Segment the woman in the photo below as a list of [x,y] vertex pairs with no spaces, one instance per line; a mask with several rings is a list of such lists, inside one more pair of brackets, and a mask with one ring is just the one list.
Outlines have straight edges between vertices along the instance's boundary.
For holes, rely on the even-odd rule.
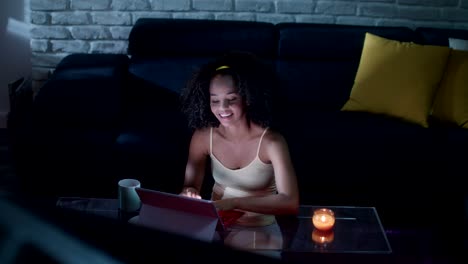
[[220,212],[232,210],[245,212],[236,222],[236,225],[254,227],[276,225],[275,215],[296,214],[299,206],[299,197],[296,177],[286,141],[282,135],[270,127],[272,119],[270,102],[272,89],[275,84],[267,68],[253,54],[241,52],[231,52],[218,59],[205,65],[196,72],[182,93],[183,112],[187,115],[189,124],[194,130],[191,140],[188,161],[186,167],[184,186],[181,195],[197,198],[201,198],[200,191],[203,181],[207,160],[211,158],[211,170],[214,181],[211,199]]

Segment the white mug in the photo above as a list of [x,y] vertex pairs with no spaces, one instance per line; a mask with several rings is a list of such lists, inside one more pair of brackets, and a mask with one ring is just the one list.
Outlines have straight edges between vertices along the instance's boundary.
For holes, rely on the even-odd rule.
[[141,187],[141,185],[139,181],[135,179],[123,179],[118,182],[118,188],[119,210],[126,212],[135,212],[139,210],[141,205],[140,199],[135,189]]

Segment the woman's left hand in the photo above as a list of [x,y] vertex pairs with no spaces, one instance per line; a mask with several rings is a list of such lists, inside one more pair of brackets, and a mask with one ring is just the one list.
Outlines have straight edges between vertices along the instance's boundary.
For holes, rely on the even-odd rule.
[[225,198],[227,199],[222,199],[214,201],[214,203],[215,207],[219,210],[231,210],[236,209],[235,202],[235,198]]

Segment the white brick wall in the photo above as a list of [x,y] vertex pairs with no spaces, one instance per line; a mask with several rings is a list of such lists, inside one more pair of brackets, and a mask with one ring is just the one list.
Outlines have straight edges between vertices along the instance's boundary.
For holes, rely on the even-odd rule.
[[275,23],[288,22],[392,26],[406,26],[412,28],[423,26],[468,29],[468,0],[30,0],[30,17],[33,27],[31,31],[31,44],[34,85],[37,92],[61,58],[71,53],[126,53],[128,36],[132,26],[140,17],[153,17],[178,19],[183,18],[229,20],[262,21]]

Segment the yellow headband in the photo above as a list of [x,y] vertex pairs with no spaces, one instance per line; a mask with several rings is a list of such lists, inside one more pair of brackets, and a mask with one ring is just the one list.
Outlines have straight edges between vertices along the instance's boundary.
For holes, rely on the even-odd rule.
[[226,65],[222,65],[224,66],[221,66],[217,68],[216,67],[216,71],[223,69],[229,69],[230,67]]

